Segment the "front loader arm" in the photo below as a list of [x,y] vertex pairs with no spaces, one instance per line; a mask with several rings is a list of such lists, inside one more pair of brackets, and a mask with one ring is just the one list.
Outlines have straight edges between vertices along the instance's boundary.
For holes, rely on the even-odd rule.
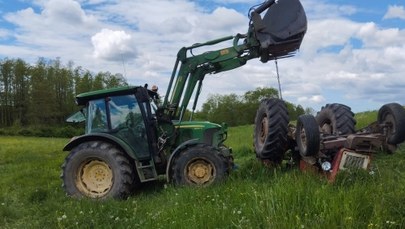
[[[299,47],[306,31],[307,25],[305,13],[299,0],[285,0],[279,1],[271,0],[265,2],[251,11],[249,27],[247,34],[238,34],[234,36],[230,36],[202,43],[195,44],[189,47],[184,47],[179,50],[164,101],[160,109],[166,120],[182,120],[193,93],[198,85],[195,95],[194,105],[193,110],[195,108],[205,75],[217,73],[234,69],[245,65],[248,60],[260,57],[260,61],[264,62],[278,58],[288,57],[294,54]],[[193,50],[201,47],[214,45],[233,40],[232,45],[227,48],[207,52],[197,55],[193,55]],[[267,10],[263,18],[259,15]],[[242,38],[244,42],[240,42]]]
[[[212,45],[233,39],[236,40],[240,38],[231,36],[230,36],[200,44],[182,48],[178,53],[175,68],[173,71],[171,79],[163,105],[167,109],[167,114],[173,119],[181,120],[197,84],[199,85],[196,96],[198,96],[202,83],[206,74],[213,74],[237,68],[245,64],[250,58],[256,58],[244,52],[248,50],[247,45],[243,44],[230,47],[197,55],[186,56],[187,52],[192,52],[193,49],[208,45]],[[176,66],[180,64],[180,68]]]

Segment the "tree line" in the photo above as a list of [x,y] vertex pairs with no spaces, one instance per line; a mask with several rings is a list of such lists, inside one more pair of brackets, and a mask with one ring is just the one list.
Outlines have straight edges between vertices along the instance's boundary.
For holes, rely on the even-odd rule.
[[[225,122],[230,126],[235,126],[253,124],[257,110],[261,101],[266,98],[278,98],[278,90],[273,88],[257,88],[254,90],[246,92],[244,95],[240,96],[235,94],[223,95],[216,94],[214,95],[210,95],[207,100],[203,103],[201,111],[197,112],[194,117],[199,120],[208,120],[217,123]],[[311,113],[310,109],[305,109],[300,105],[296,105],[285,100],[289,114],[290,120],[297,120],[298,116],[307,113]]]
[[59,59],[47,60],[43,58],[39,58],[35,64],[31,65],[21,59],[4,59],[0,60],[0,128],[15,126],[25,127],[28,126],[62,126],[66,117],[77,109],[74,98],[76,94],[88,91],[126,85],[128,84],[121,74],[113,74],[109,72],[105,72],[93,73],[79,66],[75,68],[73,62],[63,65]]
[[[64,66],[59,59],[47,60],[40,57],[35,64],[31,65],[21,59],[6,59],[0,60],[0,136],[1,129],[13,127],[16,131],[10,134],[50,136],[54,135],[50,127],[55,128],[66,127],[65,118],[79,109],[75,104],[75,96],[80,93],[95,90],[128,85],[122,74],[113,74],[109,72],[103,72],[93,73],[79,66],[75,68],[73,62],[69,62]],[[273,88],[256,88],[255,90],[249,91],[242,95],[231,94],[225,95],[210,95],[201,108],[193,117],[197,120],[206,120],[217,123],[225,122],[230,126],[246,125],[254,122],[256,111],[263,98],[278,98],[278,91]],[[286,102],[291,120],[296,120],[298,116],[308,112],[299,105]],[[60,130],[61,133],[67,130]],[[79,129],[84,128],[80,125]]]

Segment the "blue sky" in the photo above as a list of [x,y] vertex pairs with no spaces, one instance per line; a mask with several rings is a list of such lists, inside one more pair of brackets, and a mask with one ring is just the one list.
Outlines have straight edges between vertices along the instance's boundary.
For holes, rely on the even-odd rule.
[[[248,25],[248,11],[250,7],[263,1],[253,0],[156,0],[152,1],[136,0],[0,0],[0,58],[21,58],[30,63],[34,63],[41,57],[52,59],[59,58],[66,64],[70,61],[94,72],[105,71],[124,74],[128,82],[133,85],[158,84],[162,95],[165,92],[178,49],[189,45],[239,33],[245,33]],[[343,103],[351,106],[354,111],[375,110],[385,103],[394,102],[405,104],[404,90],[405,86],[405,2],[389,0],[381,1],[349,0],[301,0],[308,18],[308,30],[297,56],[278,61],[281,79],[283,96],[288,101],[318,110],[327,103]],[[207,76],[204,84],[200,106],[209,94],[243,94],[258,87],[278,87],[274,62],[263,64],[257,59],[238,69],[229,72]]]

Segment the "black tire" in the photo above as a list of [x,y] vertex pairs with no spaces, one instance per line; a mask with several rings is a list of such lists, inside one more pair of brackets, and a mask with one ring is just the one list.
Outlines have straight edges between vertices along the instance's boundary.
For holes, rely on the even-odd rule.
[[211,146],[203,144],[197,144],[186,148],[176,156],[171,166],[171,181],[176,185],[202,186],[206,186],[223,181],[227,177],[229,173],[227,160],[216,149]]
[[296,140],[299,151],[302,156],[312,156],[316,155],[319,151],[320,147],[320,136],[319,127],[317,122],[314,116],[310,115],[300,115],[297,121],[296,136]]
[[136,182],[134,168],[125,154],[111,144],[99,141],[92,141],[83,143],[74,148],[66,158],[62,168],[62,173],[61,177],[63,181],[63,187],[68,195],[75,197],[85,197],[97,199],[115,198],[120,199],[127,198],[133,188],[134,180]]
[[341,135],[346,135],[350,134],[355,133],[355,128],[356,122],[354,118],[354,114],[351,110],[351,108],[347,106],[342,104],[335,103],[333,104],[328,104],[319,111],[316,117],[316,121],[321,128],[322,132],[326,134]]
[[380,124],[384,124],[389,126],[388,130],[387,143],[395,145],[395,144],[399,144],[405,141],[405,109],[400,105],[396,103],[389,103],[391,104],[386,104],[382,106],[379,110],[378,115],[378,123]]
[[254,134],[253,133],[255,153],[258,158],[264,160],[269,160],[273,163],[280,164],[284,158],[284,154],[288,147],[287,141],[289,117],[286,105],[283,100],[272,98],[271,99],[263,99],[257,111],[255,119]]

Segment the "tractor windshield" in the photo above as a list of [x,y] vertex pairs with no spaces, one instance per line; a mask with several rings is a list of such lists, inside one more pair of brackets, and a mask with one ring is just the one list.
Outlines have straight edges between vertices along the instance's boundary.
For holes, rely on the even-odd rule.
[[141,111],[139,106],[134,95],[124,95],[120,96],[113,96],[96,100],[89,101],[88,108],[88,121],[86,126],[87,128],[86,132],[88,133],[113,131],[125,128],[132,128],[136,126],[142,125],[144,129],[144,124]]

